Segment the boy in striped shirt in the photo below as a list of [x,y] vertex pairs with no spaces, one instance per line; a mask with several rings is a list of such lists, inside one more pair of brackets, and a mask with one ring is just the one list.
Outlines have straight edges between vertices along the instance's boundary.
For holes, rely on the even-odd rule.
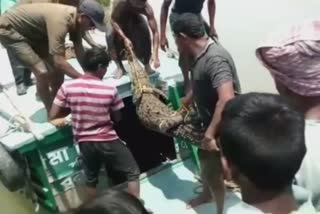
[[50,112],[49,118],[52,123],[57,126],[64,124],[64,117],[71,113],[72,125],[75,142],[78,143],[83,159],[83,165],[86,177],[86,182],[90,196],[95,198],[96,192],[96,186],[98,182],[98,177],[101,166],[103,165],[108,173],[114,184],[118,184],[128,182],[128,192],[139,198],[139,178],[140,170],[131,152],[119,138],[116,132],[113,128],[113,122],[118,122],[121,118],[121,114],[120,110],[125,106],[118,94],[116,87],[109,85],[101,80],[107,71],[110,59],[109,55],[103,50],[97,48],[93,48],[85,52],[82,66],[85,72],[80,78],[66,82],[62,85],[57,94]]

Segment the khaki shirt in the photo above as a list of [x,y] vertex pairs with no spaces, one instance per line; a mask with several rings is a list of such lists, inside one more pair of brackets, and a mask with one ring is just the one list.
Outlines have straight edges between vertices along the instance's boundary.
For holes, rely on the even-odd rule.
[[45,3],[41,3],[41,7],[39,6],[40,4],[24,4],[17,7],[13,8],[3,15],[3,18],[18,32],[29,42],[33,45],[37,47],[39,45],[48,44],[48,50],[50,55],[64,55],[65,51],[65,40],[67,33],[76,33],[76,24],[77,10],[75,7],[58,4]]

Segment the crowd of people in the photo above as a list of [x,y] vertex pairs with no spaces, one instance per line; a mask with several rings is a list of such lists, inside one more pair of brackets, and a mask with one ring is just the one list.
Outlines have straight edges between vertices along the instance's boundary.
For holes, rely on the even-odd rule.
[[[185,95],[181,100],[181,104],[187,107],[191,105],[195,108],[201,121],[199,129],[206,129],[201,145],[198,145],[203,192],[187,203],[187,208],[194,208],[204,203],[215,202],[217,214],[260,213],[282,214],[287,213],[305,213],[309,214],[320,212],[320,186],[316,181],[320,171],[320,166],[317,162],[320,156],[320,148],[317,144],[320,128],[320,20],[313,20],[293,25],[277,34],[271,34],[256,50],[257,57],[270,72],[273,78],[279,94],[255,93],[242,94],[235,64],[230,53],[219,42],[215,26],[215,15],[216,5],[214,0],[208,0],[209,25],[201,15],[205,0],[175,0],[169,18],[170,25],[179,53],[179,65],[184,78]],[[10,9],[0,17],[0,42],[7,49],[16,82],[18,95],[26,93],[21,84],[25,86],[32,84],[29,78],[29,70],[35,75],[38,93],[48,112],[50,122],[58,127],[66,124],[65,117],[71,114],[74,139],[79,145],[88,189],[89,201],[75,213],[126,213],[139,214],[150,213],[144,208],[140,195],[139,176],[140,170],[131,152],[113,129],[113,124],[121,120],[121,110],[124,106],[115,87],[102,81],[111,60],[115,60],[117,67],[117,79],[126,73],[122,63],[124,46],[132,48],[148,74],[160,66],[158,50],[168,51],[168,43],[166,32],[168,13],[172,0],[163,0],[161,12],[159,33],[153,9],[146,0],[114,0],[108,21],[107,9],[94,0],[82,0],[76,4],[65,1],[61,4],[53,3],[22,2]],[[127,192],[110,190],[98,198],[96,188],[100,169],[103,165],[114,184],[127,183]],[[227,209],[224,207],[225,197],[225,180],[232,181],[240,187],[242,202]],[[73,43],[77,59],[85,73],[81,74],[70,65],[65,58],[65,41],[67,34]],[[95,43],[87,32],[95,28],[106,33],[107,48]],[[83,37],[93,47],[85,50],[82,44]],[[75,80],[64,82],[64,73]]]

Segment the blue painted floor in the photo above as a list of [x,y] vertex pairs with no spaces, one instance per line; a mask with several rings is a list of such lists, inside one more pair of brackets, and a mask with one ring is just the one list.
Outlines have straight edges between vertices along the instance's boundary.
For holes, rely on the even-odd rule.
[[[141,191],[142,197],[145,201],[146,207],[152,210],[156,214],[166,214],[164,213],[173,214],[215,214],[215,203],[210,203],[200,206],[194,210],[192,209],[186,209],[186,202],[195,197],[197,192],[201,191],[201,184],[196,180],[195,175],[191,172],[195,170],[195,166],[191,160],[186,160],[188,161],[178,163],[160,171],[154,175],[149,176],[141,181]],[[226,209],[239,201],[239,198],[234,193],[228,192],[226,197],[225,208]]]

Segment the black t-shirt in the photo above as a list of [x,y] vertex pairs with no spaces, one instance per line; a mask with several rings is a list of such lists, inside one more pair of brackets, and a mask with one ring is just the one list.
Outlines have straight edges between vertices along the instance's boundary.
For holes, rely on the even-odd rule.
[[197,14],[201,13],[203,6],[205,0],[175,0],[175,2],[173,6],[172,12],[181,14],[182,13],[195,13]]

